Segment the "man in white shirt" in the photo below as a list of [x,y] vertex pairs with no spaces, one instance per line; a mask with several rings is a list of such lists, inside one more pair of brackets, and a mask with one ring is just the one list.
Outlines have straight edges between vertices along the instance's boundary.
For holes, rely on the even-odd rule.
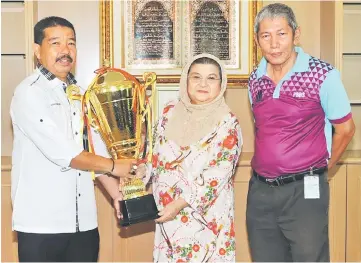
[[38,22],[34,29],[35,40],[34,48],[38,63],[36,71],[17,86],[12,100],[10,112],[12,118],[14,134],[12,177],[13,227],[18,234],[19,261],[23,262],[76,261],[97,261],[99,246],[99,238],[94,187],[90,170],[94,170],[101,175],[97,177],[102,183],[114,200],[116,206],[121,196],[118,189],[119,179],[105,174],[109,174],[119,177],[127,177],[131,168],[132,160],[111,160],[98,134],[93,133],[94,148],[105,157],[87,152],[84,148],[82,129],[80,102],[68,100],[65,90],[68,85],[77,83],[70,72],[76,60],[76,37],[73,25],[68,21],[59,17],[47,17]]

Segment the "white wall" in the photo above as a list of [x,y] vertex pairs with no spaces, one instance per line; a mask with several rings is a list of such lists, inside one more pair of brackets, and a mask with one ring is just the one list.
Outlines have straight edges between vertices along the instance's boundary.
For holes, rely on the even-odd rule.
[[78,52],[75,73],[78,84],[83,87],[87,87],[95,75],[94,70],[98,69],[100,64],[99,61],[100,40],[99,33],[99,1],[38,1],[38,20],[48,16],[60,16],[70,21],[75,27],[77,39],[77,48]]

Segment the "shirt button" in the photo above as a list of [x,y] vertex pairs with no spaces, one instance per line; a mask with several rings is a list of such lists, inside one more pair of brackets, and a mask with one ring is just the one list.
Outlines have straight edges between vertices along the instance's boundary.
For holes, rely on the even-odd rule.
[[40,119],[40,122],[43,122],[43,119]]
[[80,176],[81,176],[81,173],[77,174]]
[[74,117],[76,114],[74,111],[73,113]]
[[78,135],[78,132],[75,132],[75,135]]
[[81,195],[79,192],[78,196],[80,197]]

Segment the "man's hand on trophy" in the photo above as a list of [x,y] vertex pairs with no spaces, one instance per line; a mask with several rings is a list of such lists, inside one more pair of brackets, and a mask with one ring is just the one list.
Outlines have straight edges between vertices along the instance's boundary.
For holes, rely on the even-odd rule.
[[147,165],[144,163],[142,163],[137,166],[137,169],[135,173],[135,177],[142,179],[144,185],[147,185],[150,179],[150,173],[147,173]]
[[136,161],[132,159],[118,159],[113,161],[114,163],[114,167],[111,171],[111,174],[118,177],[132,177],[133,175],[131,174],[134,169],[133,167],[136,165]]
[[142,163],[138,165],[137,164],[137,168],[135,172],[135,177],[143,179],[146,175],[146,164]]

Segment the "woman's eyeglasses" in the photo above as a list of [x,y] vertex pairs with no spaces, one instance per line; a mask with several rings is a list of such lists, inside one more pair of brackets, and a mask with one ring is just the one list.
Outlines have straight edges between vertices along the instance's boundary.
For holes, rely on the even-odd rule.
[[[191,76],[187,78],[193,83],[196,84],[202,83],[203,82],[203,78],[201,76],[197,76],[197,75],[195,76]],[[210,76],[206,78],[206,83],[210,85],[212,85],[217,83],[222,79]]]

